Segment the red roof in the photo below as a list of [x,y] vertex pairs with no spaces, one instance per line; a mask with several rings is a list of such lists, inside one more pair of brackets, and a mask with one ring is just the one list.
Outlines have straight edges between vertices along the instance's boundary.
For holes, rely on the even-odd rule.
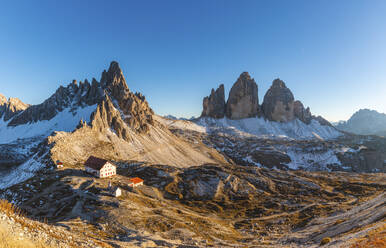
[[57,165],[63,165],[63,163],[62,162],[58,162]]
[[144,182],[144,180],[138,177],[134,177],[136,178],[131,178],[130,181],[131,182],[135,184],[137,184],[143,182]]
[[103,169],[102,168],[107,162],[107,160],[106,160],[92,156],[91,155],[85,163],[85,166],[97,170]]

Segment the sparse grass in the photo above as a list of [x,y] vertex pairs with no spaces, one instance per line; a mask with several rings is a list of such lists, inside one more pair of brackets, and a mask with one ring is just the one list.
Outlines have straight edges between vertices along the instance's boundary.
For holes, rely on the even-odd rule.
[[49,247],[43,244],[44,243],[28,240],[24,238],[20,240],[20,237],[17,237],[17,234],[9,232],[5,227],[0,226],[0,247],[5,248],[47,248]]
[[[248,179],[248,184],[253,184],[256,190],[248,191],[247,197],[238,188],[232,189],[218,189],[215,197],[204,200],[195,195],[195,191],[190,187],[186,178],[176,173],[166,179],[157,174],[157,169],[141,170],[136,174],[134,169],[122,169],[124,175],[132,173],[138,176],[149,179],[143,190],[126,191],[119,199],[106,196],[103,190],[111,179],[114,185],[126,177],[120,176],[110,179],[94,179],[94,184],[88,190],[101,198],[97,200],[86,199],[84,203],[84,214],[88,211],[102,211],[107,214],[90,222],[85,219],[74,220],[72,215],[67,224],[76,238],[86,238],[92,241],[96,246],[109,247],[117,241],[115,236],[120,236],[120,226],[133,230],[144,231],[156,234],[165,239],[185,241],[187,237],[194,240],[205,240],[208,246],[218,247],[218,239],[227,244],[262,244],[267,246],[285,234],[294,229],[304,228],[315,218],[328,216],[354,207],[361,201],[372,199],[378,187],[367,183],[331,179],[327,173],[323,178],[319,173],[306,173],[296,172],[316,184],[320,186],[320,190],[308,188],[302,184],[292,182],[293,173],[289,175],[266,171],[263,178],[255,183],[250,175],[245,175],[243,170],[203,167],[201,175],[211,175],[221,170],[236,176],[242,181]],[[73,194],[72,188],[84,181],[91,180],[89,176],[81,173],[77,170],[69,170],[59,179],[62,184],[56,183],[47,183],[38,178],[29,184],[36,190],[43,190],[47,187],[55,188],[55,194],[49,198],[45,194],[27,203],[35,203],[38,210],[40,199],[48,203],[51,208],[59,208],[55,201]],[[55,240],[67,239],[59,232],[48,233],[45,219],[40,219],[39,222],[26,220],[22,225],[32,229],[42,230]],[[0,202],[0,210],[17,215],[22,213],[9,202]],[[67,207],[62,209],[60,213],[63,217],[72,210],[76,202],[74,198],[66,202]],[[30,216],[45,216],[47,210],[42,208],[35,213],[25,212]],[[162,196],[158,198],[148,192],[146,187],[151,187]],[[364,238],[361,245],[352,248],[370,247]],[[351,193],[358,195],[358,201],[352,201]],[[378,237],[371,240],[372,245],[383,239]],[[335,225],[341,224],[349,219],[336,220]],[[94,226],[96,222],[104,225]],[[161,180],[166,184],[157,184]],[[69,238],[66,244],[72,244]],[[114,226],[116,220],[120,225]],[[168,168],[162,171],[170,172]],[[51,224],[56,219],[50,219]],[[26,199],[31,198],[29,194]]]
[[23,214],[22,210],[21,210],[11,203],[6,200],[0,200],[0,211],[4,213],[8,216],[22,216]]
[[[39,221],[29,221],[25,216],[24,212],[19,208],[6,200],[0,200],[0,212],[5,213],[8,217],[12,217],[15,222],[19,224],[24,231],[25,229],[32,230],[38,230],[45,231],[50,237],[63,242],[63,237],[59,235],[54,232],[49,232],[42,226],[40,222],[41,222],[47,225],[48,223],[47,218],[43,218]],[[34,241],[24,240],[20,240],[16,237],[14,233],[10,234],[6,229],[0,226],[0,248],[13,248],[30,247],[43,248],[48,247],[43,243]],[[70,247],[75,247],[74,245]]]
[[360,238],[349,248],[365,248],[369,247],[374,248],[382,248],[386,247],[386,224],[385,222],[382,226],[371,231],[369,234],[362,238]]

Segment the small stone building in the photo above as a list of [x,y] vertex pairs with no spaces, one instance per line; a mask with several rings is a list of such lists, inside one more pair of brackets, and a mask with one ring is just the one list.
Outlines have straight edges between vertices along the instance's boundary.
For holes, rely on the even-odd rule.
[[57,161],[56,166],[58,168],[63,168],[63,163],[59,161]]
[[110,162],[104,159],[99,158],[92,156],[90,156],[85,163],[85,169],[88,173],[92,174],[97,177],[102,178],[110,177],[116,175],[116,166]]
[[129,179],[129,180],[128,186],[130,187],[134,187],[132,188],[143,185],[144,180],[138,177],[133,178]]
[[110,190],[111,194],[115,197],[118,197],[122,195],[122,190],[117,186],[110,189],[112,190]]

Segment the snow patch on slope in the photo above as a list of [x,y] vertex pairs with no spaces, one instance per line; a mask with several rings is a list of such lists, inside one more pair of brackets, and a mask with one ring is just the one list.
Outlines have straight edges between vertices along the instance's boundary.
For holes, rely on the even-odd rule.
[[[220,119],[214,119],[204,117],[206,118],[200,118],[195,124],[197,125],[186,125],[181,128],[200,130],[203,132],[212,132],[217,131],[234,134],[235,135],[251,135],[266,138],[279,138],[302,139],[333,139],[343,135],[333,127],[321,125],[318,121],[314,120],[308,125],[297,119],[290,122],[284,123],[269,121],[263,118],[252,118],[237,120],[231,120],[226,118]],[[178,127],[174,122],[173,127]]]
[[36,172],[44,167],[42,163],[38,161],[38,158],[36,154],[24,163],[16,168],[11,170],[7,173],[0,177],[0,189],[4,189],[12,186],[21,182],[25,181],[34,176]]
[[15,126],[8,126],[8,124],[11,120],[7,122],[0,120],[0,144],[10,143],[22,138],[30,138],[39,136],[46,137],[54,131],[63,131],[70,132],[74,130],[78,124],[81,119],[89,123],[90,119],[91,113],[95,111],[97,105],[93,105],[83,108],[79,108],[73,113],[70,108],[65,109],[57,114],[55,117],[50,120],[47,120]]
[[300,167],[306,168],[308,167],[312,167],[325,170],[329,170],[328,165],[342,165],[336,155],[335,151],[332,149],[322,152],[308,152],[293,150],[288,150],[287,155],[291,158],[291,162],[287,164],[288,168],[296,170],[301,168]]

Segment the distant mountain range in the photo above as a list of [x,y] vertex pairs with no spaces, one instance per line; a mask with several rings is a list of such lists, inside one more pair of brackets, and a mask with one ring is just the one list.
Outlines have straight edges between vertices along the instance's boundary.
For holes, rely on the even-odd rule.
[[191,118],[177,117],[169,114],[169,115],[162,116],[165,117],[163,118],[174,120],[192,120],[197,118],[193,116]]
[[352,117],[347,121],[342,121],[333,124],[339,130],[361,135],[373,135],[386,136],[386,114],[377,112],[376,110],[362,109],[352,115]]

